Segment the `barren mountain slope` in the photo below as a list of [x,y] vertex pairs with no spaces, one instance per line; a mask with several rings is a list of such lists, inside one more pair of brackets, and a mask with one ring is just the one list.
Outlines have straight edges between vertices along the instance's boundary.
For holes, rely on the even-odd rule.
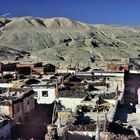
[[69,19],[65,18],[52,18],[48,19],[42,18],[24,17],[20,18],[11,18],[7,19],[2,17],[0,19],[0,59],[24,60],[35,60],[37,59],[45,61],[61,61],[68,62],[72,59],[76,61],[89,61],[93,62],[95,58],[96,59],[102,59],[100,60],[120,58],[136,57],[140,56],[140,27],[120,26],[98,25],[91,25],[79,22],[73,21]]

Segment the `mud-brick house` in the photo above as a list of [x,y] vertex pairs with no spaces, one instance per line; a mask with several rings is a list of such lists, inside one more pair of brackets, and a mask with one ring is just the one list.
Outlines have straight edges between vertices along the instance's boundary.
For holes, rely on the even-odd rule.
[[22,76],[22,74],[26,75],[39,74],[43,74],[44,72],[44,66],[43,68],[42,63],[37,63],[33,64],[18,64],[16,65],[16,69],[19,75],[20,73]]
[[137,71],[126,71],[125,73],[125,77],[124,81],[125,79],[125,83],[124,98],[124,103],[127,104],[132,103],[135,104],[133,105],[138,104],[138,97],[139,99],[138,94],[140,92],[138,92],[140,88],[140,73]]
[[14,119],[15,123],[21,122],[20,123],[25,121],[28,120],[34,111],[35,107],[34,96],[34,91],[32,89],[26,88],[28,89],[22,89],[19,91],[13,91],[10,93],[8,93],[10,95],[6,96],[8,95],[3,96],[5,95],[3,94],[7,94],[5,93],[3,93],[0,97],[1,101],[0,102],[0,114],[2,115],[6,115]]
[[58,94],[58,89],[55,87],[48,87],[45,85],[46,86],[41,86],[37,85],[39,86],[34,86],[32,87],[36,94],[35,100],[36,99],[38,104],[52,104],[55,100]]
[[45,74],[53,72],[55,72],[56,68],[56,66],[52,64],[48,63],[49,64],[46,64],[42,67],[44,67],[44,72]]
[[18,74],[23,75],[21,74],[26,75],[30,75],[32,71],[32,70],[34,67],[34,65],[32,64],[17,64],[16,67],[16,72],[17,70]]
[[4,73],[4,71],[12,72],[16,70],[16,65],[19,63],[8,63],[6,64],[1,64],[1,69]]
[[128,64],[107,64],[107,71],[120,71],[129,70],[129,68]]

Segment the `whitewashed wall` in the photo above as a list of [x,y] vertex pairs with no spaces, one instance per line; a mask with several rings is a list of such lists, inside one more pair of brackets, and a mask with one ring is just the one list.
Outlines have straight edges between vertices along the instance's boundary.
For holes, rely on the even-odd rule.
[[[52,104],[55,100],[56,99],[55,92],[55,88],[34,88],[36,89],[32,89],[36,92],[37,92],[37,97],[36,97],[38,105],[39,104]],[[47,97],[43,97],[42,95],[42,91],[48,91],[48,96]]]
[[80,105],[82,100],[84,99],[80,98],[71,98],[59,97],[59,101],[60,100],[62,105],[63,105],[67,108],[71,108],[73,112],[75,110],[77,105]]

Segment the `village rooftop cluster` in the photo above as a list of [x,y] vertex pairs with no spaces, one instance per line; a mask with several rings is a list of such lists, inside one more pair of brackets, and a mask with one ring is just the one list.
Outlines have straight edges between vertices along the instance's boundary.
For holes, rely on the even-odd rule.
[[105,62],[102,68],[99,66],[94,68],[89,66],[82,68],[61,68],[50,63],[46,64],[39,62],[33,64],[21,63],[17,62],[11,63],[1,63],[0,66],[0,140],[44,140],[60,140],[83,139],[87,140],[91,139],[102,140],[100,139],[108,140],[108,139],[112,140],[116,138],[116,140],[125,139],[123,140],[139,139],[140,129],[140,117],[139,119],[140,111],[140,67],[134,65],[133,61],[127,60],[120,60],[110,63]]

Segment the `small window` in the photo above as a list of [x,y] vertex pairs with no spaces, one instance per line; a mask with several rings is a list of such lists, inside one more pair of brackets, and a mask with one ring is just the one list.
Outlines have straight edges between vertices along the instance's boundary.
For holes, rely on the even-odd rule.
[[18,108],[17,106],[17,112],[21,111],[20,110],[19,106]]
[[36,92],[34,92],[34,96],[37,97],[38,97],[38,93]]
[[48,91],[42,91],[42,96],[44,97],[48,97]]
[[28,106],[29,104],[29,99],[27,102]]

